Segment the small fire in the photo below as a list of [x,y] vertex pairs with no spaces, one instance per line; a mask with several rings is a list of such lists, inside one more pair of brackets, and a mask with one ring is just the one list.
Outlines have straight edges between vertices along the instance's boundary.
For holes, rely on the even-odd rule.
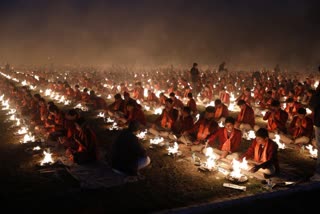
[[218,157],[213,151],[213,148],[209,147],[206,150],[206,154],[204,154],[208,157],[205,163],[205,167],[210,170],[216,166],[216,161]]
[[285,144],[280,142],[280,135],[279,134],[275,134],[275,136],[274,140],[278,145],[279,149],[285,149]]
[[105,113],[104,112],[100,112],[97,116],[98,118],[101,117],[101,118],[105,118]]
[[37,151],[41,149],[40,146],[37,146],[32,149],[35,151]]
[[150,106],[145,105],[144,108],[147,112],[148,111],[150,110]]
[[51,154],[49,149],[48,152],[44,151],[43,150],[44,157],[42,161],[40,163],[41,167],[42,166],[45,164],[50,164],[54,162],[52,158],[52,152]]
[[146,135],[147,131],[147,129],[144,130],[146,131],[142,131],[136,135],[139,139],[144,139]]
[[28,128],[24,127],[21,127],[17,132],[17,134],[21,135],[22,134],[26,134],[28,132]]
[[156,115],[160,115],[162,113],[162,109],[163,108],[159,107],[155,109],[154,110],[154,114]]
[[232,165],[233,171],[230,172],[230,176],[234,178],[242,178],[240,177],[244,175],[241,173],[241,169],[248,170],[249,167],[248,166],[247,160],[244,157],[242,161],[243,162],[238,161],[234,159],[233,158]]
[[109,117],[108,117],[106,122],[109,123],[114,123],[114,120]]
[[30,132],[27,134],[25,134],[23,139],[21,143],[23,143],[34,142],[35,140],[35,136],[33,136]]
[[168,155],[172,155],[171,154],[173,155],[177,153],[178,153],[178,151],[179,147],[177,142],[175,142],[173,147],[170,147],[170,145],[167,149],[168,151]]
[[232,104],[231,102],[229,106],[228,107],[229,112],[230,111],[234,111],[235,107],[235,105],[233,101]]
[[264,117],[266,113],[266,110],[262,110],[261,112],[261,116]]
[[243,138],[247,139],[245,140],[250,140],[256,138],[254,130],[249,130],[248,132],[244,132],[243,134]]
[[156,144],[156,145],[164,141],[164,138],[162,137],[157,137],[153,139],[150,139],[150,144]]
[[317,158],[318,154],[318,150],[316,148],[312,148],[314,147],[310,144],[307,146],[306,147],[309,151],[311,157],[313,158]]
[[17,110],[15,109],[10,109],[10,110],[7,114],[7,115],[11,115],[16,113]]
[[306,112],[307,114],[311,114],[313,112],[308,108],[306,108]]
[[118,124],[115,122],[113,122],[112,126],[108,129],[110,130],[119,130]]

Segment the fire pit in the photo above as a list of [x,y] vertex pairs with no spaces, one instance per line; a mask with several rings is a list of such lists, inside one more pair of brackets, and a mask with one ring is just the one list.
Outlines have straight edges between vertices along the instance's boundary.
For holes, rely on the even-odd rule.
[[226,177],[226,179],[232,182],[233,183],[237,184],[244,183],[248,181],[248,177],[246,175],[234,176],[230,174],[232,173],[229,173]]

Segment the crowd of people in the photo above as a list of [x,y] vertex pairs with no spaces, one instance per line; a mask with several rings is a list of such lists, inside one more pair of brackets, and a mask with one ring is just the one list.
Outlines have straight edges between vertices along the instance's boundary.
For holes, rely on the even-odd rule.
[[[38,92],[31,91],[30,86],[36,86],[43,89],[49,89],[69,100],[73,103],[80,103],[88,107],[92,111],[102,111],[107,117],[111,117],[124,129],[118,139],[114,142],[112,164],[115,171],[125,174],[137,174],[140,169],[150,164],[150,158],[133,133],[147,128],[152,135],[167,137],[190,146],[191,151],[201,151],[210,147],[214,147],[217,154],[223,159],[240,159],[245,157],[252,160],[253,165],[252,172],[261,172],[266,175],[278,173],[280,169],[277,156],[277,145],[274,141],[275,135],[279,135],[281,142],[287,144],[306,145],[311,144],[316,148],[320,148],[319,137],[319,90],[319,74],[309,73],[302,74],[286,71],[277,72],[273,69],[262,69],[258,71],[232,71],[228,69],[216,70],[212,69],[200,70],[198,63],[193,63],[191,68],[178,68],[174,70],[160,67],[136,72],[127,68],[113,67],[109,69],[99,71],[94,68],[77,69],[63,68],[65,72],[50,72],[42,68],[28,68],[21,71],[2,71],[1,86],[1,91],[6,92],[22,116],[29,119],[31,124],[35,127],[43,127],[50,141],[57,142],[64,147],[66,155],[73,161],[79,164],[95,161],[100,158],[97,144],[99,143],[94,130],[78,109],[61,107]],[[242,134],[251,130],[255,131],[256,137],[252,140],[252,144],[246,152],[240,151],[239,146],[242,140]],[[147,120],[146,111],[159,108],[160,112],[154,121]],[[314,180],[320,180],[320,164],[318,159]],[[18,85],[13,78],[26,81],[29,85]],[[230,116],[235,106],[240,108],[235,117]],[[258,124],[256,119],[260,116],[265,121],[265,125]],[[128,154],[126,148],[136,152]]]

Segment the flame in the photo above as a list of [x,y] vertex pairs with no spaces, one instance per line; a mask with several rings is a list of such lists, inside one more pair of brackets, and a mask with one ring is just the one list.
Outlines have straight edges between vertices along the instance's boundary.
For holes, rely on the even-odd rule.
[[35,140],[35,136],[31,135],[30,131],[29,133],[24,135],[24,137],[22,141],[22,143],[34,142]]
[[115,121],[109,129],[110,130],[119,130],[119,129],[118,125]]
[[98,117],[105,118],[105,113],[104,112],[100,112],[97,116]]
[[235,159],[232,160],[232,165],[233,171],[230,172],[230,176],[236,178],[240,178],[243,174],[241,173],[241,169],[248,170],[249,167],[248,166],[247,160],[244,157],[242,161],[243,162],[238,161]]
[[136,135],[139,139],[144,139],[147,132],[147,129],[144,130],[146,131],[142,131]]
[[170,145],[167,149],[168,151],[168,155],[172,154],[173,155],[177,153],[179,148],[178,144],[179,143],[175,142],[173,147],[170,147]]
[[43,150],[44,157],[42,161],[40,163],[41,167],[42,166],[47,163],[49,164],[54,162],[52,158],[52,152],[51,154],[49,149],[48,152],[44,151]]
[[275,134],[275,136],[274,140],[278,145],[279,149],[284,149],[285,148],[285,144],[280,142],[280,135],[279,134]]
[[306,147],[309,151],[311,157],[316,158],[317,158],[318,154],[318,150],[316,148],[312,148],[314,147],[310,144],[307,146]]
[[313,112],[308,108],[306,108],[306,112],[307,114],[311,114]]
[[150,144],[156,144],[156,145],[164,141],[164,138],[162,137],[157,137],[153,139],[150,139]]
[[32,149],[35,151],[42,149],[40,147],[40,146],[37,146]]
[[26,127],[21,127],[17,132],[17,134],[21,135],[22,134],[26,134],[28,132],[28,128]]
[[159,107],[154,110],[154,114],[159,115],[162,113],[162,109],[163,108]]
[[205,167],[210,170],[216,166],[216,161],[218,157],[213,151],[213,148],[209,147],[206,150],[206,154],[204,154],[208,157],[205,163]]

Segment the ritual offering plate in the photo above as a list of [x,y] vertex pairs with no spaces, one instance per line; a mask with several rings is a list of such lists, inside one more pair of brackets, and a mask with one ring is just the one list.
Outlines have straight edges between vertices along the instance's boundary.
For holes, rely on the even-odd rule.
[[206,163],[201,163],[199,167],[199,170],[205,172],[214,172],[218,171],[218,168],[216,167],[209,168],[204,164]]
[[232,182],[233,183],[238,183],[236,184],[243,183],[244,183],[248,181],[248,177],[246,175],[242,175],[239,177],[231,176],[229,173],[226,177],[226,179]]

